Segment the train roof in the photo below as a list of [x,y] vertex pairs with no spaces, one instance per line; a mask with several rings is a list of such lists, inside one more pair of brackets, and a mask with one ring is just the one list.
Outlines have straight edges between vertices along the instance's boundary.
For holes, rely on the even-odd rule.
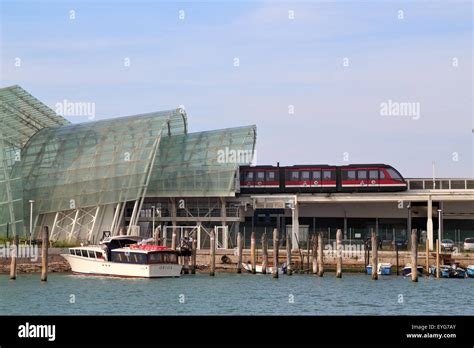
[[257,169],[262,168],[293,168],[304,167],[308,168],[313,167],[325,168],[332,167],[379,167],[388,168],[386,167],[394,168],[390,165],[381,163],[356,163],[354,164],[340,165],[318,164],[297,164],[289,166],[280,166],[268,165],[246,166],[239,166],[242,168],[252,168]]

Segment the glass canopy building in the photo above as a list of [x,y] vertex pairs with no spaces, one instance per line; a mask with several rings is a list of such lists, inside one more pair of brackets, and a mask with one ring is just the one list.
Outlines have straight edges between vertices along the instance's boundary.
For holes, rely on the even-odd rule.
[[[124,233],[125,228],[129,234],[141,234],[139,220],[150,200],[158,198],[172,200],[176,197],[184,198],[217,199],[234,196],[238,188],[237,172],[239,165],[250,164],[254,153],[256,137],[256,126],[250,126],[195,133],[188,133],[187,117],[183,108],[79,124],[71,124],[18,86],[0,89],[0,236],[17,234],[24,238],[29,236],[31,222],[33,238],[41,226],[49,225],[52,240],[85,241],[97,240],[105,229],[113,234]],[[221,156],[230,153],[240,156]]]

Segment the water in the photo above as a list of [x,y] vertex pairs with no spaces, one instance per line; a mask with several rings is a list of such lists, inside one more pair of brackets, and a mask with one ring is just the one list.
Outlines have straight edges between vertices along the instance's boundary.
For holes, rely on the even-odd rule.
[[20,274],[16,281],[10,281],[6,275],[0,276],[0,315],[114,315],[320,315],[474,315],[474,279],[435,279],[431,277],[422,277],[417,284],[406,278],[393,276],[383,277],[377,281],[372,281],[364,274],[344,274],[342,279],[336,279],[334,274],[328,273],[322,278],[309,275],[280,276],[278,280],[272,279],[271,275],[259,275],[218,273],[214,279],[205,274],[193,275],[170,279],[127,279],[81,276],[65,274],[50,274],[47,283],[41,283],[39,274],[26,275]]

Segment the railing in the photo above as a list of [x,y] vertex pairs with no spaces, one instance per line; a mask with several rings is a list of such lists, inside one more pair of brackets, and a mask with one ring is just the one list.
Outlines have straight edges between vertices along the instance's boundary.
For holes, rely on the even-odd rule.
[[474,190],[474,179],[461,179],[463,178],[455,179],[451,179],[445,178],[437,179],[433,180],[432,178],[420,179],[406,179],[407,184],[409,190]]

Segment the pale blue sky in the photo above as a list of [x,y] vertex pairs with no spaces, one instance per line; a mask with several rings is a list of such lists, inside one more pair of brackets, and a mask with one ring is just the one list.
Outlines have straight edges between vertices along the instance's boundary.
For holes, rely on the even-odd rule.
[[[292,2],[262,1],[155,2],[149,1],[65,1],[45,2],[1,0],[1,86],[18,84],[51,107],[64,100],[95,103],[97,119],[175,108],[181,104],[185,105],[189,118],[190,132],[256,123],[258,132],[257,147],[259,164],[343,163],[343,155],[347,151],[350,163],[384,162],[392,164],[407,177],[430,176],[432,160],[437,162],[437,175],[459,177],[474,176],[472,63],[472,1],[341,1],[336,3],[319,1]],[[380,103],[388,101],[420,102],[421,118],[380,116]],[[70,117],[73,122],[88,121],[86,116]],[[69,20],[69,10],[75,10],[76,20]],[[126,56],[130,58],[131,67],[123,67]],[[185,20],[179,20],[179,10],[185,10]],[[288,105],[294,105],[295,114],[288,114]],[[15,67],[15,57],[21,58],[21,67]],[[240,59],[240,67],[233,67],[235,57]],[[343,67],[344,57],[349,57],[349,66]],[[294,20],[287,18],[290,10],[294,11]],[[403,11],[404,20],[398,20],[399,10]],[[457,58],[459,65],[453,68],[453,58]]]

